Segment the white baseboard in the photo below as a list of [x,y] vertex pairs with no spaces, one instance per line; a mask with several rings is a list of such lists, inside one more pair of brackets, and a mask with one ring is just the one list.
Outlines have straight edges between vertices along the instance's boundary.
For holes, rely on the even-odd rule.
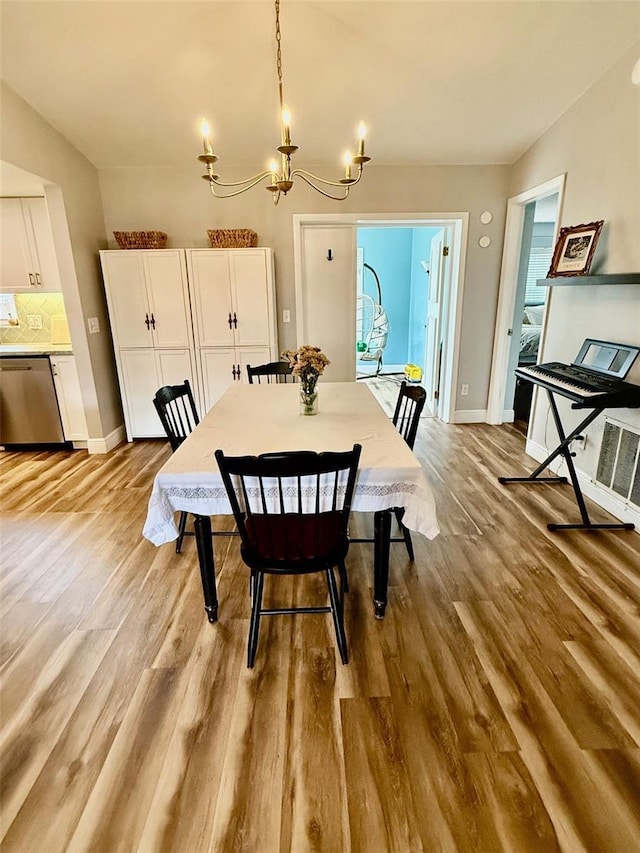
[[515,413],[514,409],[503,410],[503,423],[513,423],[515,420]]
[[[630,522],[636,524],[636,532],[640,532],[640,512],[615,494],[604,489],[591,479],[590,475],[576,467],[576,471],[581,490],[585,495],[616,518],[625,523]],[[528,439],[525,448],[525,452],[537,461],[541,462],[548,457],[550,451],[538,443]],[[549,467],[551,471],[562,476],[568,476],[564,459],[555,458]]]
[[87,443],[87,447],[89,454],[101,454],[108,453],[121,443],[126,440],[126,434],[124,425],[120,425],[105,437],[100,439],[89,439]]
[[485,423],[487,416],[487,409],[481,410],[455,410],[454,415],[453,422],[457,424],[474,423]]

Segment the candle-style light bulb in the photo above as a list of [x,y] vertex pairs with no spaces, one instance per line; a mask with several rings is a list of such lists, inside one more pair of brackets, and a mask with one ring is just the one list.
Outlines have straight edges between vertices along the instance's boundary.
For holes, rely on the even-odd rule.
[[359,146],[358,147],[358,156],[363,156],[365,148],[366,126],[362,120],[359,124],[358,129]]
[[203,139],[204,154],[211,155],[213,152],[210,142],[209,138],[210,132],[210,127],[208,122],[206,118],[202,118],[201,123],[201,132]]
[[351,169],[352,157],[351,152],[347,150],[344,154],[343,160],[345,167],[345,179],[350,180],[351,178]]
[[272,158],[269,164],[269,169],[271,173],[271,185],[274,186],[276,185],[277,177],[277,164],[276,160]]
[[291,113],[288,106],[284,104],[282,111],[282,141],[284,145],[291,145]]

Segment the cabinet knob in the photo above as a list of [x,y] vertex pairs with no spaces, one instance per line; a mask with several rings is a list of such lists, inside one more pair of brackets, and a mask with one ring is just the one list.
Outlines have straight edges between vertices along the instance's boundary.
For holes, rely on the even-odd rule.
[[145,315],[145,324],[148,330],[150,329],[150,322],[148,313],[146,314]]
[[231,330],[232,326],[232,319],[230,311],[228,315],[228,321],[229,327]]
[[42,286],[42,282],[41,277],[39,273],[35,273],[36,283],[37,286]]
[[150,322],[153,329],[155,330],[156,324],[155,318],[153,313],[152,312]]
[[234,364],[232,367],[232,373],[233,379],[235,382],[236,378],[236,367]]
[[30,285],[33,287],[37,286],[36,285],[35,278],[33,273],[29,273],[28,276],[29,274]]
[[237,328],[237,326],[238,320],[237,322],[236,312],[234,312],[233,315],[233,322],[234,328],[238,329]]

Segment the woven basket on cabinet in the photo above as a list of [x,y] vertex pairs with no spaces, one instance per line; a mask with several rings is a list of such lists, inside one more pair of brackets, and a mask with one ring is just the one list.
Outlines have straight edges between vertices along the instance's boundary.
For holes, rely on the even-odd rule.
[[124,232],[113,232],[117,243],[121,249],[160,249],[166,247],[167,239],[167,234],[159,231],[126,231]]
[[255,231],[248,229],[213,229],[207,231],[211,248],[252,248],[258,246],[258,236]]

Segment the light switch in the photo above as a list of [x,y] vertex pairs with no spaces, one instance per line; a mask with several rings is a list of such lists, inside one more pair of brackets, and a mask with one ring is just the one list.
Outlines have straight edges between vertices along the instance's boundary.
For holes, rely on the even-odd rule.
[[95,317],[89,317],[87,320],[88,326],[88,330],[90,334],[95,334],[100,332],[99,318]]
[[290,310],[283,310],[283,323],[289,323],[291,320]]

